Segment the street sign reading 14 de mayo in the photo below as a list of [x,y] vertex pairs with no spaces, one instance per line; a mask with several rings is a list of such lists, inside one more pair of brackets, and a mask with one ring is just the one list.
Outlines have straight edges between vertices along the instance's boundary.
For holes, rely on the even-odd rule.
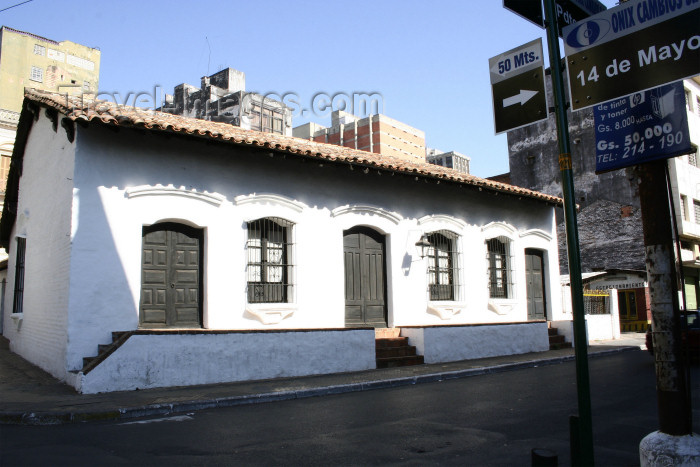
[[540,38],[521,46],[489,59],[489,64],[494,112],[495,132],[497,134],[531,124],[546,119],[548,109],[544,81],[544,64],[542,42]]
[[700,74],[700,0],[631,0],[564,28],[563,35],[567,64],[572,109],[577,110],[620,97]]

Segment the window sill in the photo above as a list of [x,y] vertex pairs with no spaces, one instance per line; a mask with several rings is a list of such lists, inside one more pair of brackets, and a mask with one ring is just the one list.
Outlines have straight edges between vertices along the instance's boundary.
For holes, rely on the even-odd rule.
[[9,315],[12,320],[13,320],[16,330],[19,330],[23,321],[23,313],[13,313]]
[[507,315],[511,313],[515,308],[518,300],[512,299],[491,298],[488,302],[488,310],[495,313],[499,315]]
[[428,313],[433,314],[444,320],[450,320],[456,315],[462,312],[466,308],[466,304],[462,302],[450,301],[430,301],[427,309]]
[[267,303],[263,304],[246,304],[246,313],[252,316],[263,324],[268,325],[277,324],[291,316],[298,308],[296,304],[274,303]]

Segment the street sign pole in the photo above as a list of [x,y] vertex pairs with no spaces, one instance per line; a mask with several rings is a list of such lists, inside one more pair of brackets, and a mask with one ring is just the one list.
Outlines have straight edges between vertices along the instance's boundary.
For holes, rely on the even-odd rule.
[[562,74],[555,0],[544,0],[545,19],[553,89],[554,94],[559,151],[559,161],[562,184],[572,302],[578,403],[579,413],[576,426],[572,426],[572,434],[578,434],[570,440],[572,448],[572,465],[594,465],[589,369],[588,365],[586,325],[584,313],[583,290],[573,177],[573,166],[571,157],[568,124],[566,112],[566,97]]

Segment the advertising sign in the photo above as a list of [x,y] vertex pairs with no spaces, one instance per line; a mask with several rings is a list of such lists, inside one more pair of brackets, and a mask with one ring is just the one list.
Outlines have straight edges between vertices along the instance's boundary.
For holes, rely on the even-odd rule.
[[596,132],[596,173],[617,169],[655,160],[673,157],[691,152],[691,144],[689,135],[684,88],[682,82],[675,83],[600,104],[594,107],[594,116]]
[[544,80],[544,63],[542,43],[541,39],[537,39],[526,44],[489,59],[490,78],[492,85],[492,92],[495,128],[496,134],[531,124],[546,119],[548,111]]
[[620,97],[700,74],[700,0],[630,0],[565,28],[563,32],[572,109],[577,110]]

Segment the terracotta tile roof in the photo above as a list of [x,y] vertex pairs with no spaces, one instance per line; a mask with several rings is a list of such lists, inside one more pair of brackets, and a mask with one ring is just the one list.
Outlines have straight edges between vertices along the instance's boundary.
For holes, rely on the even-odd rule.
[[56,110],[73,121],[83,121],[176,133],[232,143],[236,145],[256,147],[327,161],[346,163],[400,173],[463,184],[487,190],[531,198],[560,205],[563,201],[557,197],[511,185],[481,178],[425,162],[406,160],[387,155],[382,155],[340,146],[315,142],[303,139],[276,134],[243,129],[226,123],[214,122],[133,107],[118,105],[111,102],[74,97],[33,89],[25,89],[25,99]]

